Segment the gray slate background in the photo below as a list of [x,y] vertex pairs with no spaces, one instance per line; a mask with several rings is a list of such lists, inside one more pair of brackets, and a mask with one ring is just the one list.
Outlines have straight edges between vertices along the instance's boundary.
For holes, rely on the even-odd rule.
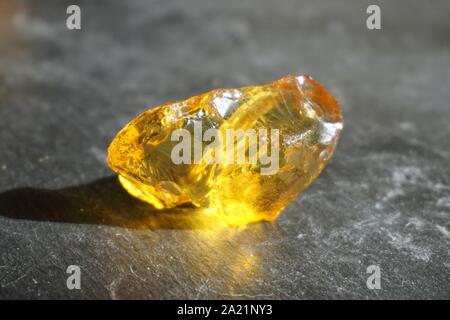
[[[450,102],[450,1],[337,1],[251,0],[213,1],[82,1],[82,31],[70,31],[65,28],[66,7],[75,1],[0,1],[0,298],[329,298],[450,298]],[[156,219],[145,227],[138,223],[148,215],[148,207],[126,195],[104,163],[105,150],[116,132],[128,121],[147,108],[170,100],[181,99],[218,87],[232,87],[267,82],[294,71],[310,74],[329,88],[340,100],[345,118],[344,132],[333,160],[320,177],[274,222],[255,224],[243,229],[214,232]],[[382,31],[368,31],[365,26],[367,4],[378,3],[382,10]],[[82,290],[69,291],[66,287],[67,265],[80,265],[82,272]],[[382,290],[368,290],[366,267],[379,264],[382,274]]]

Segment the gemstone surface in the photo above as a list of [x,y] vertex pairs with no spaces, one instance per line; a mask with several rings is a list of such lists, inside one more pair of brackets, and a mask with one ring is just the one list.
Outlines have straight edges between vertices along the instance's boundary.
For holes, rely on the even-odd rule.
[[217,89],[182,101],[165,104],[142,113],[123,128],[109,146],[107,161],[112,170],[116,172],[123,187],[132,195],[152,205],[158,209],[171,208],[182,205],[192,205],[201,210],[209,217],[213,217],[229,225],[240,225],[263,220],[272,220],[316,178],[330,159],[335,149],[342,127],[342,115],[338,104],[332,95],[321,85],[310,77],[301,75],[289,75],[265,85],[245,87],[236,89]]

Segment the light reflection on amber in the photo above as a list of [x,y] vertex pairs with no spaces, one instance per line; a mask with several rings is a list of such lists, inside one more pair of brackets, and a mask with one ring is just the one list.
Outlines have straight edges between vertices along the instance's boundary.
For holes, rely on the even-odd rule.
[[[271,221],[320,174],[334,150],[342,127],[342,118],[338,103],[324,87],[310,77],[292,74],[266,84],[236,89],[218,89],[180,101],[166,104],[150,109],[130,121],[115,137],[108,148],[107,163],[112,170],[119,175],[123,187],[132,195],[160,209],[168,209],[189,203],[205,209],[196,212],[200,225],[203,220],[221,220],[230,226],[239,226],[258,221]],[[247,139],[244,134],[237,138],[230,138],[233,153],[227,161],[210,162],[210,153],[205,154],[191,142],[199,140],[200,145],[205,142],[201,139],[202,127],[219,131],[219,136],[225,136],[229,129],[238,130],[279,130],[282,137],[280,147],[278,142],[271,152],[276,160],[271,174],[264,173],[265,166],[262,161],[236,161],[236,154],[252,154],[251,149],[258,149],[259,158],[266,152],[261,150],[261,145],[271,145],[277,139]],[[214,104],[215,97],[230,97],[230,91],[242,93],[233,103],[233,112],[226,118],[219,116]],[[187,132],[187,143],[190,147],[183,151],[187,158],[182,161],[173,159],[174,151],[178,146],[173,139],[173,134],[181,128]],[[218,149],[222,155],[227,154],[230,143],[222,143],[222,138],[216,138],[219,142]],[[201,126],[198,138],[192,123],[197,123]],[[191,155],[198,152],[199,163],[192,159]],[[302,79],[300,88],[298,78]]]

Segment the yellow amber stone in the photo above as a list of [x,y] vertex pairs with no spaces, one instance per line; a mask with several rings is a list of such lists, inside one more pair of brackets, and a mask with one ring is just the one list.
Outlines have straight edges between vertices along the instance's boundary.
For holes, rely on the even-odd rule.
[[123,187],[132,195],[160,209],[172,208],[184,204],[189,204],[201,210],[210,218],[216,218],[228,225],[240,225],[263,220],[272,220],[316,178],[330,159],[335,149],[342,127],[342,116],[338,103],[324,87],[310,77],[301,75],[289,75],[268,84],[234,89],[218,89],[178,102],[168,103],[144,112],[124,127],[117,135],[109,147],[107,161],[112,170],[116,172]]

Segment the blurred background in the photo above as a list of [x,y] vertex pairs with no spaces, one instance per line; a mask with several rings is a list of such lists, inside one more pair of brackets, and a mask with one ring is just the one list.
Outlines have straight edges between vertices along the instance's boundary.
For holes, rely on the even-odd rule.
[[[201,299],[250,298],[288,299],[317,298],[450,298],[450,141],[450,1],[441,1],[299,1],[291,0],[171,1],[38,1],[0,0],[0,298],[103,298]],[[163,102],[182,99],[219,87],[236,87],[268,82],[290,73],[307,73],[323,84],[339,99],[344,115],[344,131],[332,162],[314,183],[272,223],[251,224],[245,228],[218,231],[194,228],[172,217],[149,218],[149,208],[125,194],[105,164],[106,147],[120,128],[139,113]],[[73,3],[81,7],[81,30],[68,30],[66,8]],[[368,30],[366,8],[373,3],[381,8],[381,30]],[[366,286],[368,265],[380,266],[382,290],[371,290]],[[67,266],[81,266],[81,290],[67,290]]]

